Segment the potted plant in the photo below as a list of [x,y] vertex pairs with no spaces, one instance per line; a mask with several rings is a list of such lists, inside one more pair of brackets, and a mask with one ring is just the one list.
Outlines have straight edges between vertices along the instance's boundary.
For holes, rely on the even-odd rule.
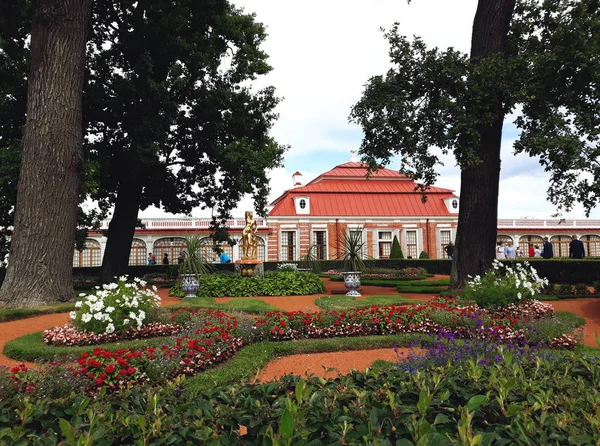
[[186,293],[185,298],[196,297],[196,294],[199,288],[199,276],[210,272],[210,267],[204,259],[199,255],[201,246],[201,238],[197,235],[192,235],[185,238],[186,250],[182,263],[179,266],[179,276],[182,290]]
[[366,244],[362,236],[363,232],[361,228],[347,232],[343,232],[340,236],[340,244],[341,249],[338,254],[338,258],[343,261],[343,270],[342,274],[344,278],[345,287],[350,291],[345,295],[352,296],[360,296],[358,290],[360,287],[361,272],[365,269],[365,263],[363,259],[363,253]]

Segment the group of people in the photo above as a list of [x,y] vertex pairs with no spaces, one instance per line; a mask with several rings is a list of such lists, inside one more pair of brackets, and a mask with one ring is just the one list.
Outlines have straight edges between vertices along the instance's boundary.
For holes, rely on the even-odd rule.
[[[157,260],[156,256],[149,252],[147,260],[148,265],[155,265],[157,264]],[[168,253],[165,252],[162,260],[162,264],[165,265],[169,265],[170,263],[169,257]],[[185,257],[185,253],[181,252],[178,258],[178,263],[182,264]]]
[[[553,244],[548,239],[548,237],[544,237],[542,246],[535,244],[530,244],[528,255],[530,257],[536,257],[550,259],[554,257],[554,253]],[[524,257],[524,252],[518,247],[514,248],[512,240],[505,243],[498,242],[496,251],[497,253],[496,257],[499,259],[514,259],[518,257]],[[578,259],[583,259],[585,256],[585,249],[582,241],[574,234],[569,245],[569,258]]]

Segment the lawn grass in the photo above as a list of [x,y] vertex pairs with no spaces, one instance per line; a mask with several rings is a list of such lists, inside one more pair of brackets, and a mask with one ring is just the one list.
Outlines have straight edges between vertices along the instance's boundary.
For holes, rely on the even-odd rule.
[[405,293],[410,294],[408,293],[421,294],[432,294],[437,295],[441,293],[442,291],[446,291],[446,287],[434,286],[410,286],[398,285],[396,288],[399,293]]
[[[365,280],[372,281],[379,281],[384,283],[392,281],[403,282],[422,281],[428,277],[432,277],[434,275],[422,275],[415,277],[372,277],[374,278],[366,277],[362,277],[361,281]],[[343,282],[344,280],[343,276],[339,275],[319,275],[323,278],[328,278],[334,282]],[[384,286],[392,286],[390,285],[381,285]]]
[[416,343],[425,346],[429,345],[433,342],[433,338],[429,336],[416,334],[400,334],[396,335],[319,339],[272,342],[265,341],[250,345],[237,352],[235,357],[220,365],[187,379],[186,384],[187,391],[192,397],[213,387],[230,385],[247,381],[253,381],[263,367],[271,360],[281,356],[351,350],[359,350],[383,348],[393,348],[397,346],[408,346]]
[[231,310],[235,310],[253,314],[263,314],[271,311],[282,310],[261,300],[250,299],[246,298],[234,299],[226,303],[217,303],[214,298],[185,298],[178,304],[172,305],[168,307],[170,310],[183,307],[191,309],[208,309]]
[[75,309],[74,303],[63,303],[59,304],[29,308],[5,309],[0,309],[0,322],[6,322],[28,318],[48,314],[62,313],[72,311]]
[[357,301],[355,296],[335,295],[333,296],[329,296],[321,297],[315,300],[315,304],[321,308],[327,310],[343,310],[359,308],[368,308],[372,306],[378,306],[401,305],[425,303],[427,301],[420,301],[407,299],[399,295],[385,296],[370,296]]
[[42,339],[42,332],[36,332],[17,338],[6,343],[3,350],[4,354],[12,359],[24,361],[38,361],[61,360],[61,361],[77,359],[83,353],[92,351],[95,348],[102,348],[107,350],[114,351],[121,349],[139,349],[145,347],[159,347],[166,343],[171,337],[161,337],[118,342],[94,345],[90,346],[51,346],[44,343]]
[[556,311],[554,314],[556,318],[566,323],[575,327],[580,327],[586,324],[585,318],[570,312]]

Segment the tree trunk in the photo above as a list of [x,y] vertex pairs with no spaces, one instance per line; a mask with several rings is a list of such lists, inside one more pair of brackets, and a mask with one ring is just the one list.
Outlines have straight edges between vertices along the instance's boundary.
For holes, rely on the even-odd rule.
[[[461,194],[458,225],[451,276],[451,288],[462,288],[468,279],[468,275],[482,275],[490,268],[495,256],[497,225],[499,181],[500,173],[500,153],[504,116],[501,98],[496,104],[490,104],[490,110],[497,115],[497,119],[488,126],[479,129],[481,140],[478,154],[481,161],[478,165],[463,169],[461,173]],[[479,59],[505,52],[507,47],[507,38],[516,0],[480,0],[473,24],[471,59],[474,64]]]
[[101,282],[106,283],[113,281],[115,277],[123,275],[127,273],[129,258],[137,220],[138,211],[140,207],[142,194],[142,185],[137,172],[132,171],[130,176],[123,179],[119,185],[117,192],[117,196],[113,216],[109,225],[107,243],[103,258],[101,274]]
[[15,215],[14,230],[6,278],[0,291],[0,305],[14,307],[28,307],[71,299],[74,295],[72,273],[80,174],[83,159],[82,146],[82,99],[87,31],[91,13],[91,0],[38,0],[32,22],[31,49],[31,62],[28,80],[27,117]]

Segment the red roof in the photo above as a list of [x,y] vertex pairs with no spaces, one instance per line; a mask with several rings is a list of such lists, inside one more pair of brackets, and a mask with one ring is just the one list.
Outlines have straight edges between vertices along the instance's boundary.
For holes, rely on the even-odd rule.
[[297,216],[293,198],[300,196],[310,197],[310,216],[447,216],[456,215],[449,212],[443,200],[455,197],[452,190],[435,187],[427,188],[427,201],[423,204],[421,192],[414,189],[418,186],[414,181],[399,172],[384,168],[372,173],[369,179],[365,178],[367,168],[363,163],[350,162],[338,166],[320,175],[305,186],[298,187],[287,191],[272,203],[273,209],[269,212],[269,216]]

